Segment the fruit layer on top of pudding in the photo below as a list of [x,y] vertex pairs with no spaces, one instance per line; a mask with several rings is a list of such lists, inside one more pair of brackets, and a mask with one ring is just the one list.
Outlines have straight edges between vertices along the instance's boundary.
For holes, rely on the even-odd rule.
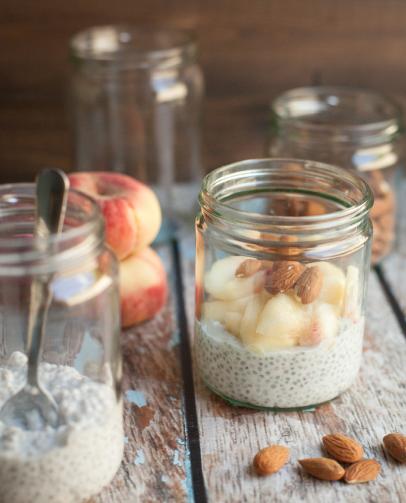
[[250,350],[257,352],[264,352],[301,346],[314,346],[327,339],[334,339],[339,331],[339,321],[343,318],[356,323],[360,318],[360,302],[359,269],[351,264],[344,270],[329,262],[320,261],[304,265],[299,262],[287,260],[272,262],[239,256],[230,256],[216,261],[204,276],[204,288],[209,298],[202,304],[201,320],[220,322],[227,332],[235,336]]

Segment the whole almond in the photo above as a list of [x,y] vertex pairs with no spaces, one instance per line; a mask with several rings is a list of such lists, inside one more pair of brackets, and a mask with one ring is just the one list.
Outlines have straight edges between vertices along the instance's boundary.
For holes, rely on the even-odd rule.
[[342,434],[331,434],[323,437],[322,440],[325,449],[328,454],[338,461],[349,463],[353,463],[362,459],[364,452],[362,446],[356,441]]
[[299,278],[296,284],[295,289],[296,294],[300,299],[303,304],[309,304],[315,301],[318,297],[320,293],[322,287],[323,281],[323,274],[318,266],[311,266],[313,267],[306,268],[303,273]]
[[310,458],[299,460],[300,465],[303,467],[304,471],[312,476],[321,480],[332,481],[340,480],[345,474],[345,470],[339,463],[332,459],[322,457],[320,458]]
[[262,268],[262,263],[260,260],[254,259],[246,259],[240,264],[235,273],[236,278],[244,278],[252,276]]
[[361,460],[351,465],[346,469],[344,478],[345,482],[350,484],[363,483],[375,480],[379,473],[381,468],[380,464],[374,460]]
[[286,464],[289,459],[290,453],[289,449],[287,447],[279,445],[272,445],[262,449],[254,456],[253,465],[257,474],[262,475],[268,475],[276,472],[282,468],[282,466]]
[[297,281],[303,272],[305,268],[301,263],[294,261],[279,261],[274,263],[271,269],[267,271],[265,283],[265,289],[272,294],[282,293],[294,287]]
[[383,443],[386,450],[394,459],[402,463],[406,463],[406,436],[400,433],[392,433],[387,435],[383,439]]

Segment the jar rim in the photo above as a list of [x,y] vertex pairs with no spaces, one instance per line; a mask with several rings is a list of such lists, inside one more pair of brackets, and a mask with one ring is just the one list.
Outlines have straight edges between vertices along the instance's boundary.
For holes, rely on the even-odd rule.
[[403,131],[401,106],[392,98],[368,89],[340,86],[310,86],[291,89],[278,96],[271,104],[271,111],[279,125],[287,127],[297,131],[308,131],[307,141],[318,140],[321,134],[329,135],[333,141],[338,143],[357,142],[368,144],[377,144],[390,141]]
[[[32,264],[34,269],[38,267],[44,269],[50,268],[55,270],[59,267],[63,267],[72,259],[77,259],[94,251],[103,241],[103,232],[104,226],[103,219],[96,201],[86,194],[75,189],[69,189],[65,222],[71,217],[70,213],[79,205],[86,209],[86,220],[72,227],[64,227],[60,233],[49,237],[49,248],[56,251],[46,252],[36,249],[33,242],[28,243],[27,236],[0,236],[0,266],[9,265],[11,272],[12,267],[16,268],[23,267],[28,263]],[[15,183],[11,184],[0,185],[0,214],[2,218],[0,230],[6,234],[12,227],[14,222],[8,223],[5,219],[19,214],[27,217],[27,221],[33,224],[35,216],[35,183]],[[62,251],[61,257],[55,256]],[[22,206],[15,206],[20,202]]]
[[[344,225],[353,220],[362,220],[368,213],[373,204],[373,194],[367,183],[361,178],[348,170],[332,165],[319,162],[300,159],[280,158],[265,158],[261,159],[251,159],[240,161],[222,166],[212,171],[204,177],[199,199],[202,210],[215,218],[219,218],[237,225],[254,225],[283,228],[287,229],[299,226],[314,231],[340,224]],[[299,174],[297,167],[301,168],[301,173],[306,173],[314,189],[316,193],[315,176],[325,183],[335,179],[345,182],[356,189],[359,194],[359,200],[339,210],[319,215],[303,216],[274,215],[249,212],[234,207],[226,202],[214,192],[223,184],[245,179],[254,186],[256,182],[252,177],[255,172],[261,176],[271,175],[275,172],[282,181],[284,176],[291,175],[296,178]]]
[[140,68],[152,66],[164,63],[167,67],[179,65],[186,59],[195,57],[196,49],[196,36],[192,30],[154,27],[144,27],[126,24],[106,25],[92,27],[76,33],[70,40],[70,49],[73,59],[84,60],[106,63],[120,62],[134,68]]

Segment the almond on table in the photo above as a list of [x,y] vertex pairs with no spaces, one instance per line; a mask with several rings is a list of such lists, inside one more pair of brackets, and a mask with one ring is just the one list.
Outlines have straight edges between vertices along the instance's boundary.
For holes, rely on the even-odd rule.
[[400,433],[392,433],[387,435],[383,438],[383,442],[385,449],[390,455],[394,459],[402,463],[406,463],[406,436]]
[[299,460],[299,464],[301,465],[305,472],[309,474],[318,479],[328,481],[334,481],[342,479],[345,473],[345,469],[336,461],[332,459],[328,458],[321,457],[319,458],[311,458],[303,459]]
[[371,460],[362,460],[355,463],[351,465],[346,469],[344,479],[348,484],[366,483],[372,481],[376,479],[380,471],[381,467],[379,463],[375,460],[369,459]]
[[262,449],[256,454],[254,458],[253,463],[254,468],[258,475],[269,475],[274,473],[278,471],[288,462],[290,455],[290,451],[287,447],[280,445],[272,445]]
[[358,442],[340,433],[323,436],[322,440],[324,448],[328,454],[338,461],[349,463],[353,463],[362,459],[364,452],[362,446]]

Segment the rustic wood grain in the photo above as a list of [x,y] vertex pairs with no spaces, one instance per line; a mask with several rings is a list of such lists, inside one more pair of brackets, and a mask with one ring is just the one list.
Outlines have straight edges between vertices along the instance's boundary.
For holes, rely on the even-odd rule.
[[[121,467],[113,482],[97,497],[93,499],[93,503],[130,503],[139,501],[152,503],[169,501],[180,502],[186,501],[190,492],[189,454],[186,439],[183,412],[183,386],[180,366],[178,328],[176,316],[175,299],[173,295],[165,309],[151,321],[125,331],[122,335],[122,345],[124,357],[123,375],[124,404],[125,452]],[[172,259],[169,249],[160,248],[160,254],[168,271],[173,271]],[[174,279],[171,274],[172,292],[174,291]]]
[[406,66],[403,61],[406,50],[406,3],[395,0],[313,0],[305,2],[298,0],[253,0],[248,4],[243,0],[226,1],[153,0],[136,2],[129,0],[114,3],[95,0],[65,2],[49,0],[39,2],[2,0],[0,7],[0,137],[0,182],[28,180],[46,163],[65,168],[71,167],[71,150],[66,107],[66,92],[69,68],[67,53],[67,41],[73,33],[91,25],[122,22],[195,28],[200,40],[202,66],[206,75],[207,99],[204,135],[205,139],[205,169],[238,159],[262,155],[268,101],[286,88],[315,83],[365,86],[391,93],[403,93],[406,85]]
[[[403,430],[406,423],[406,404],[405,400],[406,380],[404,365],[406,358],[406,344],[399,326],[387,301],[375,273],[371,273],[367,314],[367,325],[362,369],[356,384],[339,398],[314,412],[273,414],[232,407],[226,404],[207,390],[196,375],[197,387],[196,391],[204,475],[210,501],[217,502],[257,501],[294,502],[306,501],[323,503],[333,501],[345,503],[372,502],[403,502],[406,492],[406,469],[386,457],[381,445],[382,436],[387,432]],[[297,458],[322,456],[320,441],[322,435],[334,432],[343,432],[357,439],[363,444],[367,457],[377,459],[382,465],[382,472],[377,481],[369,484],[350,486],[340,483],[321,482],[304,475],[298,467]],[[260,478],[253,474],[251,467],[252,458],[259,449],[273,442],[285,444],[292,449],[291,461],[282,471],[268,478]],[[190,301],[188,307],[189,321],[193,324],[193,269],[190,239],[184,243],[184,272],[187,279],[186,296]]]

